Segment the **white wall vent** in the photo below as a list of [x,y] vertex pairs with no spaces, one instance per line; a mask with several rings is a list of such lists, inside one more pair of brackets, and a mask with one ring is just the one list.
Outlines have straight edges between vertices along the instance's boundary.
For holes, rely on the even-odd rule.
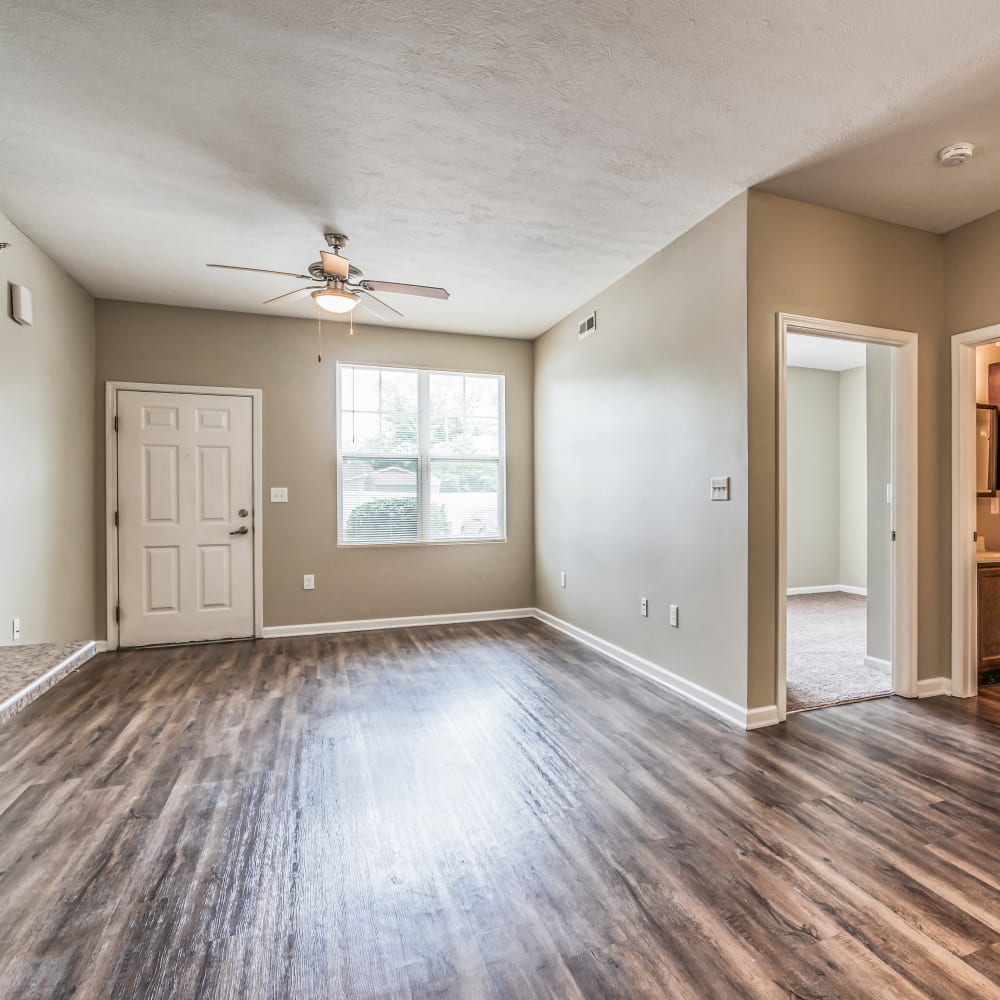
[[580,321],[578,331],[578,339],[582,340],[587,337],[596,332],[596,311]]

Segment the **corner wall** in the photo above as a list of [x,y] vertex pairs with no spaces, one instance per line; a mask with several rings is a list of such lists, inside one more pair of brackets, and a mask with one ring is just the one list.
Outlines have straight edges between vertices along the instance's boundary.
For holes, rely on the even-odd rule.
[[[746,194],[742,194],[573,313],[535,341],[535,429],[536,588],[539,608],[741,706],[746,706],[747,539]],[[710,477],[731,476],[731,501],[710,501]],[[597,333],[579,341],[578,321],[596,307]],[[680,605],[680,628],[668,624],[668,604]],[[640,617],[640,597],[649,598],[649,618]],[[567,588],[559,586],[562,571],[567,573]]]
[[[0,494],[0,646],[12,643],[11,619],[21,620],[20,643],[92,639],[103,634],[94,592],[95,552],[93,529],[95,497],[93,441],[95,349],[94,306],[93,298],[0,213],[0,241],[12,244],[0,253],[0,296],[4,302],[0,323],[0,445],[5,479]],[[33,295],[34,321],[32,326],[20,326],[10,318],[8,282],[24,285]]]
[[[276,626],[533,607],[532,414],[532,345],[530,341],[421,332],[356,324],[353,338],[344,322],[323,323],[323,364],[317,364],[317,323],[310,320],[101,300],[97,304],[97,398],[98,477],[103,492],[104,446],[104,387],[107,380],[257,388],[263,389],[264,587],[264,626]],[[507,497],[508,541],[338,548],[337,544],[336,439],[336,364],[340,362],[495,372],[506,375]],[[102,495],[97,527],[102,595],[105,545]],[[270,486],[287,486],[290,502],[271,505],[268,500]],[[315,591],[302,590],[302,576],[315,574]]]
[[748,321],[750,497],[749,502],[750,573],[749,708],[773,704],[776,696],[776,313],[783,312],[916,332],[918,336],[919,469],[918,666],[920,679],[950,673],[950,602],[942,597],[950,588],[950,346],[943,330],[943,241],[936,235],[758,192],[750,192],[748,212]]

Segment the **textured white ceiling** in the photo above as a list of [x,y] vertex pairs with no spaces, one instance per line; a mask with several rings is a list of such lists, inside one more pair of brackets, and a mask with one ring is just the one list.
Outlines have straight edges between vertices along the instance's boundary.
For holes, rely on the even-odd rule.
[[[760,185],[764,189],[792,197],[942,234],[1000,208],[1000,74],[993,59],[995,47],[990,57],[968,72],[961,84],[946,92],[932,92],[904,107],[893,109],[877,127],[863,130],[832,152]],[[976,147],[975,158],[958,168],[943,168],[937,161],[937,151],[956,141],[972,141]]]
[[839,372],[867,365],[867,355],[866,344],[833,338],[791,334],[787,337],[786,354],[787,367],[796,367],[825,370]]
[[[97,296],[265,312],[259,301],[295,286],[292,280],[211,272],[202,265],[214,261],[298,271],[317,258],[322,230],[333,226],[351,235],[350,256],[372,278],[446,285],[453,294],[448,303],[394,297],[411,327],[530,337],[536,335],[746,187],[823,157],[851,136],[870,137],[996,65],[1000,11],[995,1],[867,0],[715,0],[621,0],[593,4],[573,0],[387,0],[381,3],[321,0],[170,0],[10,0],[0,7],[0,208]],[[286,315],[309,315],[309,303],[279,310]]]

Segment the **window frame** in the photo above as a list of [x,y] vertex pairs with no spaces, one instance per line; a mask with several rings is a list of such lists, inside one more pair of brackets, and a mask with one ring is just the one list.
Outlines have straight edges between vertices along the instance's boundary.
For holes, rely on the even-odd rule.
[[[506,380],[504,372],[420,366],[338,361],[336,365],[334,404],[335,411],[336,487],[337,518],[335,531],[337,548],[352,549],[455,545],[487,545],[506,544],[508,540],[507,519]],[[417,465],[417,493],[421,536],[428,530],[431,515],[430,504],[422,502],[430,493],[431,468],[434,461],[478,461],[498,465],[498,536],[487,538],[430,539],[422,537],[412,541],[364,541],[352,542],[343,540],[343,466],[344,458],[342,432],[343,409],[341,403],[343,368],[362,368],[380,371],[385,370],[416,373],[418,377],[418,405],[417,412],[418,440],[415,458]],[[429,442],[430,426],[430,407],[429,386],[431,374],[493,377],[498,379],[498,458],[463,455],[431,455]],[[384,455],[383,459],[415,460],[409,456]],[[379,458],[374,453],[349,457]]]

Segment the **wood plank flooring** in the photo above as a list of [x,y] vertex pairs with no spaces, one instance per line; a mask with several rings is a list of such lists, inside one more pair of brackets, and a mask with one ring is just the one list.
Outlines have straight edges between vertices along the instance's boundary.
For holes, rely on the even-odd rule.
[[533,620],[103,654],[0,728],[0,997],[457,999],[462,998],[917,998],[1000,997],[1000,727],[977,715],[977,701],[887,699],[798,715],[782,727],[745,735]]

